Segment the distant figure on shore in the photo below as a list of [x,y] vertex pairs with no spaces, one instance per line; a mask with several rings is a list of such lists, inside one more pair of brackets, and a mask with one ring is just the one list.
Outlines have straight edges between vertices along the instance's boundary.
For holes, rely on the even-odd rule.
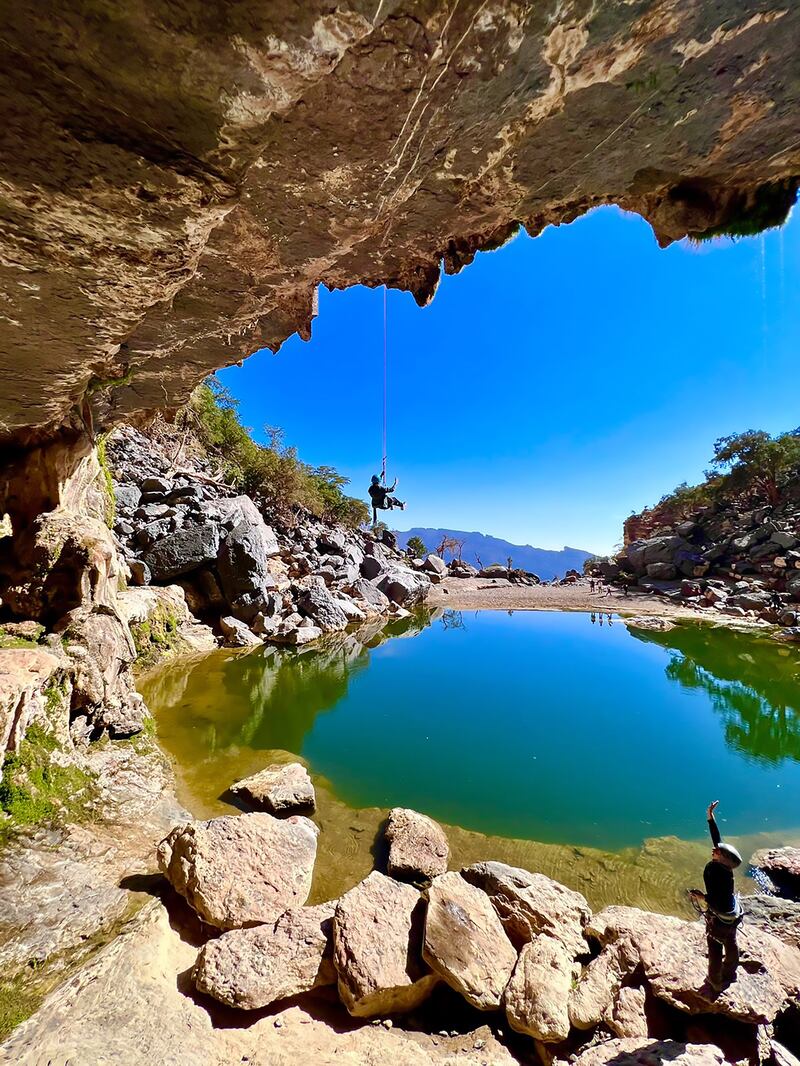
[[595,591],[595,582],[594,578],[590,578],[590,592],[593,594]]
[[703,876],[706,891],[692,890],[691,896],[704,900],[707,908],[705,913],[708,951],[708,984],[716,993],[734,981],[739,960],[739,953],[736,937],[743,915],[740,901],[734,890],[734,870],[743,862],[737,848],[723,842],[715,818],[715,810],[720,801],[713,801],[707,809],[707,820],[713,846],[711,859],[705,867]]
[[373,475],[368,492],[371,499],[373,512],[373,524],[377,524],[377,510],[405,509],[405,503],[391,495],[395,490],[397,483],[397,477],[390,487],[383,485],[378,475]]

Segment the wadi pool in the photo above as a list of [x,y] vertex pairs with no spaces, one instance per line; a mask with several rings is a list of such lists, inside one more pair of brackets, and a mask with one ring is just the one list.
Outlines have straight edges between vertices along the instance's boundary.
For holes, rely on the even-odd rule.
[[[636,866],[649,851],[660,866],[637,871],[637,882],[664,878],[671,899],[695,863],[694,850],[685,870],[663,841],[672,837],[702,845],[707,802],[719,798],[723,834],[779,842],[790,839],[800,806],[800,650],[757,635],[706,625],[680,625],[665,633],[629,629],[621,619],[560,612],[447,612],[335,636],[316,647],[292,651],[268,647],[248,654],[216,653],[193,662],[173,663],[145,681],[142,691],[156,717],[160,744],[177,762],[182,799],[197,816],[222,813],[227,786],[276,758],[299,756],[308,764],[321,795],[319,818],[331,826],[331,862],[338,847],[362,865],[381,817],[392,805],[416,808],[463,832],[462,853],[477,855],[477,841],[492,838],[494,851],[478,856],[500,858],[497,841],[536,842],[552,866],[602,867],[613,853]],[[641,885],[622,894],[640,903]]]

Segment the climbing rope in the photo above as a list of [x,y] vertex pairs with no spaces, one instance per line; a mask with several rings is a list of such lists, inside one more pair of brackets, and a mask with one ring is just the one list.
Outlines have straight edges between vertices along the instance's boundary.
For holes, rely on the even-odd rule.
[[382,439],[382,457],[381,480],[385,485],[386,478],[387,456],[387,396],[388,392],[387,321],[387,289],[384,284],[383,291],[383,416]]

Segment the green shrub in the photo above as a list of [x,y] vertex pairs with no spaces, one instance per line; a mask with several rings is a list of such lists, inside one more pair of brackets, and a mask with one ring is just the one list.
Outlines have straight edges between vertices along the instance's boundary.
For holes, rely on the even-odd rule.
[[178,414],[178,422],[193,429],[206,449],[219,460],[226,478],[241,491],[253,497],[265,511],[287,520],[299,509],[306,509],[319,519],[338,522],[354,528],[368,521],[370,512],[364,501],[346,495],[341,489],[350,482],[330,466],[313,467],[299,459],[295,448],[285,445],[282,431],[275,427],[265,427],[270,441],[265,445],[257,443],[240,421],[237,400],[214,379],[210,378],[193,392],[189,402]]
[[418,558],[422,558],[428,555],[428,550],[422,540],[419,536],[413,536],[408,539],[407,546],[413,557]]

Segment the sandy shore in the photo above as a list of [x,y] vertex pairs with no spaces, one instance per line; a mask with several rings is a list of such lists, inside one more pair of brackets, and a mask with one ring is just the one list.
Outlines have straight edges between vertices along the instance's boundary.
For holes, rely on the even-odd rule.
[[712,617],[721,620],[721,616],[708,612],[699,612],[670,602],[658,596],[645,594],[632,590],[627,597],[618,589],[591,591],[589,581],[583,580],[571,585],[517,586],[504,579],[448,578],[441,584],[433,587],[427,601],[429,606],[466,610],[485,609],[520,610],[605,611],[631,616],[643,615],[695,619]]

